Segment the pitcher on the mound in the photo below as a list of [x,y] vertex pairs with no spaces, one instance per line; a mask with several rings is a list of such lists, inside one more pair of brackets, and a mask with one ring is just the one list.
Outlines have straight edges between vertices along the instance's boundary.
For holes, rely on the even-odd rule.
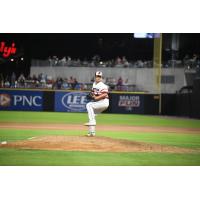
[[89,122],[84,124],[84,125],[88,126],[88,131],[89,129],[88,136],[95,136],[95,131],[96,121],[95,116],[100,113],[107,109],[109,105],[108,86],[102,82],[102,72],[98,71],[95,74],[95,81],[93,84],[92,90],[87,97],[91,100],[90,102],[86,104],[86,108],[88,113]]

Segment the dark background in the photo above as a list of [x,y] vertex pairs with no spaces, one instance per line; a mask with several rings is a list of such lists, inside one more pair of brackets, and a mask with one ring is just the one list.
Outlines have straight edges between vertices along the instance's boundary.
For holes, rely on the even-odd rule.
[[[152,60],[153,56],[153,39],[142,39],[134,38],[133,33],[15,33],[11,34],[7,33],[8,34],[0,34],[0,42],[5,41],[7,45],[15,41],[18,53],[15,57],[15,62],[10,62],[11,57],[4,59],[0,54],[0,72],[4,74],[7,73],[12,73],[12,71],[23,72],[27,75],[29,74],[31,59],[46,59],[50,56],[57,55],[60,59],[64,56],[69,56],[73,59],[79,58],[82,60],[91,60],[94,55],[98,54],[101,58],[102,61],[107,60],[116,59],[117,56],[125,56],[129,61],[144,60]],[[199,54],[200,40],[200,34],[191,34],[181,33],[179,35],[180,47],[178,52],[176,52],[176,59],[183,59],[186,53],[191,56],[195,53]],[[171,44],[172,38],[172,34],[168,33],[163,33],[163,60],[169,60],[172,56]],[[23,62],[19,59],[23,57]]]

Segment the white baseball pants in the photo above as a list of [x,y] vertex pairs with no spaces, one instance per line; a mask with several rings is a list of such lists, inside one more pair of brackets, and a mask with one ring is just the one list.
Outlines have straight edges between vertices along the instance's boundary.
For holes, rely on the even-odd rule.
[[104,99],[96,102],[90,102],[86,104],[86,108],[88,113],[89,122],[92,123],[96,123],[95,114],[101,113],[102,112],[108,108],[109,104],[109,100],[108,99]]

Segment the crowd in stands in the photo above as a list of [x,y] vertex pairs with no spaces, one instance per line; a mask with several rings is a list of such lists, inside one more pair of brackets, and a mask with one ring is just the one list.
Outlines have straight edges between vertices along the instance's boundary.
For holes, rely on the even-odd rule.
[[[32,66],[60,66],[79,67],[109,67],[136,68],[152,68],[153,66],[153,61],[151,60],[140,60],[130,61],[125,57],[127,56],[118,56],[114,59],[108,60],[102,60],[100,56],[98,55],[94,55],[90,60],[86,59],[86,58],[82,60],[78,58],[77,59],[73,59],[69,56],[65,56],[61,58],[59,58],[56,56],[49,56],[49,58],[45,60],[32,60]],[[193,68],[200,65],[200,55],[199,55],[195,53],[191,56],[187,54],[186,54],[183,59],[172,59],[164,61],[163,62],[162,67],[168,68],[169,67],[189,67]]]
[[78,83],[78,81],[73,77],[67,78],[57,77],[55,81],[51,76],[44,75],[43,73],[42,73],[37,76],[36,75],[30,76],[25,77],[23,73],[22,73],[17,77],[14,71],[10,77],[9,76],[3,77],[2,73],[1,75],[0,73],[0,87],[3,88],[37,88],[56,89],[73,89],[71,90],[80,89],[84,89],[83,86],[83,84]]
[[[93,80],[89,83],[80,83],[76,78],[72,76],[68,78],[58,77],[54,79],[50,76],[46,75],[42,73],[37,76],[36,75],[30,76],[25,77],[23,73],[17,76],[13,71],[12,76],[3,76],[3,74],[0,74],[0,88],[38,88],[48,89],[79,90],[90,90]],[[146,68],[146,67],[150,68],[154,65],[152,61],[146,61],[138,60],[134,62],[130,61],[129,62],[125,56],[120,57],[119,55],[116,59],[105,61],[101,60],[100,56],[96,55],[89,61],[85,59],[82,61],[79,59],[72,59],[70,56],[64,57],[60,59],[56,56],[49,57],[48,61],[34,60],[33,59],[32,66],[64,66],[74,67],[78,66],[91,67],[119,67],[128,68],[133,67],[142,68]],[[199,73],[200,69],[200,55],[196,54],[191,55],[193,56],[185,55],[182,60],[175,60],[163,61],[162,66],[166,68],[172,66],[176,67],[178,66],[183,67],[187,69],[196,69]],[[124,80],[123,77],[118,77],[118,79],[111,77],[107,77],[103,80],[110,88],[110,90],[127,91],[132,91],[129,86],[128,79]],[[42,65],[41,62],[45,62]]]
[[183,63],[184,67],[191,68],[197,68],[195,67],[199,68],[200,66],[200,55],[195,53],[194,53],[192,57],[190,57],[187,53],[183,59]]
[[56,66],[60,66],[79,67],[122,67],[126,68],[131,67],[139,67],[137,68],[144,67],[152,67],[152,61],[145,61],[139,60],[132,62],[134,61],[128,61],[128,60],[125,56],[119,57],[121,56],[116,57],[116,59],[106,60],[102,60],[99,55],[94,55],[91,60],[86,59],[86,58],[82,60],[78,58],[79,59],[73,59],[69,56],[64,56],[63,58],[59,58],[56,56],[50,56],[48,59],[44,60],[37,60],[33,59],[31,65],[34,66],[52,66],[52,67]]
[[[23,73],[22,73],[17,77],[15,73],[13,72],[11,76],[7,76],[5,77],[4,78],[2,74],[0,74],[0,88],[17,88],[38,89],[52,89],[61,90],[59,89],[66,90],[90,90],[92,86],[94,79],[92,79],[90,83],[79,83],[77,79],[76,78],[71,76],[72,77],[66,78],[58,77],[54,79],[50,76],[46,75],[42,73],[37,76],[36,75],[30,76],[25,77]],[[112,77],[108,77],[102,80],[110,87],[110,90],[127,91],[128,91],[128,79],[124,80],[120,76],[116,81],[116,79]]]

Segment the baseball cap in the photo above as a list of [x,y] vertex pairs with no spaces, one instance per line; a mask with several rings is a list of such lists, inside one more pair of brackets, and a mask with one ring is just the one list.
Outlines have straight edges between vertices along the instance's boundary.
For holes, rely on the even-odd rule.
[[97,71],[95,74],[95,76],[101,76],[102,78],[102,74],[103,75],[101,71]]

